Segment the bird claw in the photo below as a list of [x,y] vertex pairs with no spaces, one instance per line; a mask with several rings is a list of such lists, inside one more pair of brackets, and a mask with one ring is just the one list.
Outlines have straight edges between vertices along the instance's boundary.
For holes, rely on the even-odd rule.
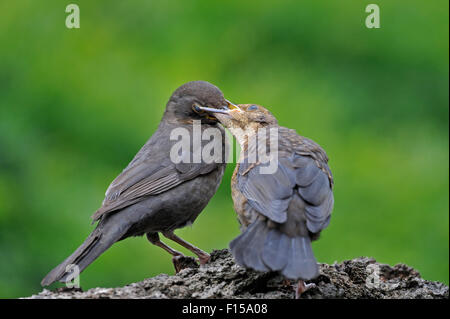
[[302,281],[300,280],[296,286],[295,289],[295,299],[301,299],[301,295],[305,292],[309,290],[317,287],[316,284],[312,283],[306,284]]
[[188,268],[198,268],[198,266],[194,258],[193,257],[189,257],[181,254],[182,255],[177,255],[172,258],[172,261],[174,265],[176,274],[177,274],[182,270]]
[[209,262],[210,258],[210,255],[208,254],[200,256],[199,255],[198,261],[200,265],[200,266],[204,266],[205,264]]
[[185,256],[181,254],[179,255],[173,256],[172,260],[173,266],[174,264],[175,272],[176,274],[180,272],[183,268],[183,265],[182,258],[186,257]]

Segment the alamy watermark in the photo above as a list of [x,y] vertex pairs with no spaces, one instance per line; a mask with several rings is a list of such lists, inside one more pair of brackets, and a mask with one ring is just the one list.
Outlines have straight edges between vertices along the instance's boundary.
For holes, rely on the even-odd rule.
[[[227,147],[223,148],[224,140],[228,143],[229,138],[223,135],[223,131],[218,128],[209,127],[207,128],[202,128],[201,121],[193,121],[192,128],[178,127],[172,130],[170,134],[170,141],[174,142],[170,150],[170,159],[174,164],[185,163],[207,163],[228,163],[233,162],[234,158],[233,148]],[[261,174],[271,174],[275,173],[278,167],[278,127],[272,127],[270,128],[261,128],[255,131],[234,129],[233,134],[242,140],[244,139],[247,146],[244,152],[239,151],[239,157],[238,161],[244,161],[250,164],[258,164]]]
[[78,5],[76,4],[70,4],[66,6],[65,11],[66,13],[70,13],[66,16],[65,24],[68,29],[76,28],[80,28],[80,10]]
[[383,280],[382,280],[380,275],[381,273],[380,269],[380,265],[376,264],[369,264],[366,268],[366,273],[367,271],[368,275],[366,279],[366,287],[368,288],[379,289],[383,290],[388,291],[396,289],[399,285],[399,283],[390,283]]
[[67,274],[68,274],[66,278],[65,284],[67,288],[80,288],[80,279],[79,274],[80,276],[80,270],[78,265],[74,264],[68,264],[65,269]]
[[373,28],[380,28],[380,9],[378,5],[376,4],[370,4],[366,6],[365,11],[365,12],[370,13],[367,17],[366,16],[365,23],[366,27],[370,29]]
[[[80,9],[78,5],[73,3],[66,6],[65,11],[68,14],[65,21],[65,24],[68,29],[76,29],[80,28]],[[370,29],[375,28],[377,29],[380,28],[380,7],[376,4],[368,4],[365,8],[365,12],[370,14],[365,18],[365,26]]]

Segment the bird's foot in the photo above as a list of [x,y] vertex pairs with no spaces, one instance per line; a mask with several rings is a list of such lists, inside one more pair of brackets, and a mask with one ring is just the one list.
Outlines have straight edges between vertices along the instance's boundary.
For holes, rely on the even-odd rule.
[[317,286],[313,283],[307,284],[306,285],[304,281],[300,280],[296,286],[295,289],[295,299],[300,299],[302,294],[308,290],[316,287]]
[[194,258],[190,257],[181,254],[179,255],[173,256],[172,261],[174,265],[175,271],[177,273],[179,273],[182,269],[191,268],[198,268],[198,266]]
[[172,261],[173,264],[175,269],[175,273],[177,273],[181,271],[183,269],[182,264],[182,259],[186,257],[185,256],[181,254],[179,255],[177,255],[173,256]]
[[210,259],[210,255],[206,253],[204,254],[198,255],[198,260],[200,264],[200,266],[204,266]]
[[198,256],[198,260],[201,266],[202,266],[208,262],[210,258],[210,255],[204,251],[187,242],[173,233],[174,232],[164,232],[163,235],[167,238],[176,242],[182,246],[186,248]]

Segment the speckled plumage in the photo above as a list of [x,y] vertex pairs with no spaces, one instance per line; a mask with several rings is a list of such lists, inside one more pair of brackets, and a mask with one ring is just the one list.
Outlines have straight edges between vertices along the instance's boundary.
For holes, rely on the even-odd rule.
[[[318,267],[311,248],[311,241],[317,239],[321,231],[328,226],[334,202],[333,191],[333,178],[328,165],[328,158],[324,150],[315,142],[297,134],[295,130],[279,126],[277,121],[270,112],[260,106],[253,106],[252,111],[247,111],[248,105],[240,105],[242,111],[232,110],[231,116],[216,114],[217,118],[234,133],[243,130],[245,134],[237,138],[241,145],[241,157],[234,171],[231,184],[234,207],[241,225],[241,234],[230,243],[231,250],[237,262],[246,267],[261,271],[280,271],[286,278],[308,280],[318,276]],[[275,129],[278,135],[277,168],[273,174],[262,174],[260,168],[267,164],[249,162],[250,155],[256,151],[256,140],[248,137],[261,128],[265,128],[267,133],[271,129]]]

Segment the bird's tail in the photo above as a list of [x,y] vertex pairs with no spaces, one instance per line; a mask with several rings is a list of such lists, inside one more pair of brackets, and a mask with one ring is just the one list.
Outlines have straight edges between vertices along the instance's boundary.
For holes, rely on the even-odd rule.
[[250,225],[247,229],[230,243],[230,249],[237,263],[245,267],[260,271],[278,271],[287,278],[294,279],[310,280],[318,276],[319,270],[317,262],[313,254],[311,243],[311,239],[307,236],[290,237],[275,228],[269,228],[266,222],[261,220],[257,220]]
[[101,221],[96,228],[81,245],[76,251],[60,264],[50,271],[41,282],[41,286],[47,286],[57,281],[65,282],[73,278],[67,278],[73,271],[73,265],[78,267],[79,274],[113,244],[120,239],[126,232],[128,228],[123,225],[114,225],[111,220],[111,223]]

